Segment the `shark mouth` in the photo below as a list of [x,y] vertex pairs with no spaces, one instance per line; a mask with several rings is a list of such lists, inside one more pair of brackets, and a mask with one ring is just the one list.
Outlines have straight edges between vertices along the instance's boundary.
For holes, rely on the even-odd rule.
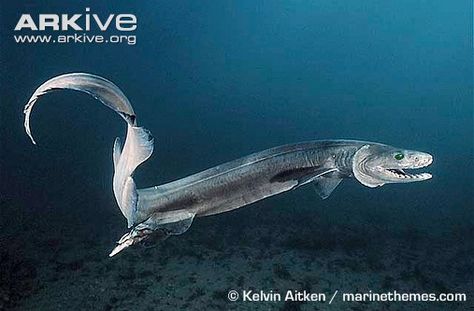
[[426,180],[432,178],[432,174],[428,173],[410,174],[401,169],[386,169],[385,171],[390,175],[397,178],[404,179],[424,180]]
[[[384,169],[387,175],[388,175],[397,179],[403,179],[411,181],[419,181],[426,180],[432,178],[432,174],[424,172],[422,173],[412,173],[411,170],[413,170],[423,168],[428,166],[432,163],[432,159],[431,158],[415,166],[403,169]],[[405,170],[410,170],[410,172],[406,172]]]

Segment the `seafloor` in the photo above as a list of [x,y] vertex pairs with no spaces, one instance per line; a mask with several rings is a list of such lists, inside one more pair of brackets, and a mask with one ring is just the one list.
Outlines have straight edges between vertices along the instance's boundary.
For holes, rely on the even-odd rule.
[[[338,221],[316,216],[324,212],[324,203],[314,202],[319,207],[298,209],[295,195],[282,200],[286,207],[276,200],[265,201],[247,208],[214,217],[197,219],[189,231],[181,236],[170,238],[151,247],[135,247],[111,259],[107,256],[115,242],[125,231],[119,215],[109,216],[100,211],[94,220],[68,209],[47,209],[40,212],[29,211],[27,206],[19,206],[7,198],[2,199],[0,211],[1,238],[0,259],[0,310],[12,309],[18,310],[463,310],[473,308],[474,282],[472,278],[474,267],[474,244],[469,237],[474,237],[474,227],[458,228],[443,236],[437,236],[406,226],[397,232],[381,223],[379,219],[363,222]],[[336,289],[340,292],[381,292],[395,290],[402,292],[466,292],[469,301],[461,303],[374,303],[345,303],[336,297],[332,304],[316,302],[295,303],[273,302],[229,302],[226,295],[230,289],[241,290],[245,289],[283,291],[295,289],[326,293],[329,297]],[[277,202],[281,207],[272,208]]]

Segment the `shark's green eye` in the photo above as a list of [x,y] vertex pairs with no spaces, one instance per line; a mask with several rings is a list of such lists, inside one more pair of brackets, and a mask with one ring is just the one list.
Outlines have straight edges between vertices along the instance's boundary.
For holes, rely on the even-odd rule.
[[395,154],[394,158],[397,160],[401,160],[405,157],[404,156],[402,153],[399,153]]

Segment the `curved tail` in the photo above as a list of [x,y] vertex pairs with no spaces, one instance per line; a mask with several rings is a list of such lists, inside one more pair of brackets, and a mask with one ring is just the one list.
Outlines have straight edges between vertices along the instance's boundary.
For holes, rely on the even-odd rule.
[[33,94],[24,109],[25,118],[24,123],[25,130],[33,143],[36,144],[31,132],[30,125],[30,118],[32,110],[39,97],[49,92],[57,90],[74,90],[86,93],[92,96],[119,114],[127,123],[127,135],[122,148],[119,137],[115,141],[113,154],[114,166],[113,188],[115,197],[121,211],[126,218],[128,223],[128,227],[134,226],[136,220],[136,213],[138,197],[135,184],[132,177],[136,168],[150,157],[154,148],[154,141],[149,131],[141,127],[137,126],[135,113],[129,100],[117,86],[110,81],[99,76],[86,73],[70,73],[57,76],[43,83]]
[[70,73],[57,76],[50,79],[45,82],[39,87],[35,91],[24,108],[25,119],[24,124],[25,129],[33,144],[36,144],[31,132],[30,125],[30,116],[33,108],[39,97],[47,93],[57,90],[74,90],[86,93],[101,101],[105,105],[115,111],[131,126],[136,126],[136,115],[128,99],[118,87],[113,83],[106,79],[96,75],[85,73]]

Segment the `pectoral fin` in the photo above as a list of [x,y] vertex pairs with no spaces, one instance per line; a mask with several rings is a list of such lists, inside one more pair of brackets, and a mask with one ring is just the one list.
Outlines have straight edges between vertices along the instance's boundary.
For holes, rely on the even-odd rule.
[[328,169],[326,168],[324,169],[320,169],[316,170],[314,174],[306,176],[305,176],[299,180],[298,179],[298,183],[297,187],[301,186],[314,181],[318,179],[327,174],[329,174],[337,171],[337,169],[335,168]]
[[340,183],[343,180],[340,178],[334,178],[322,176],[317,178],[316,178],[313,183],[315,190],[322,199],[325,199],[330,196],[330,195],[334,190]]

